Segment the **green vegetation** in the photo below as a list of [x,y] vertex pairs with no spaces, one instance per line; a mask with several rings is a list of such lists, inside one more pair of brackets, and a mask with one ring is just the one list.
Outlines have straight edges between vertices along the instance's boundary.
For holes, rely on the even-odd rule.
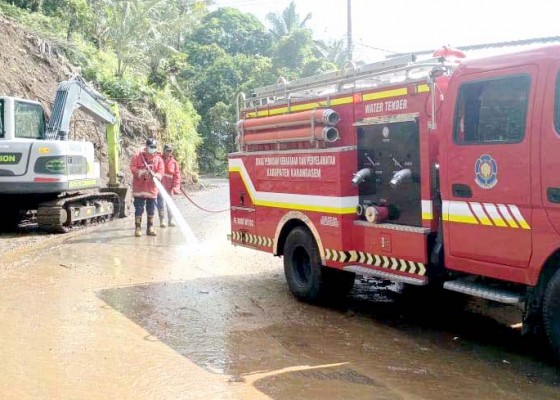
[[81,67],[84,78],[94,82],[109,97],[134,108],[139,103],[149,107],[159,119],[162,126],[161,139],[174,145],[178,159],[187,174],[195,176],[197,171],[218,173],[226,170],[227,154],[235,148],[235,98],[240,91],[248,92],[254,87],[272,83],[279,75],[289,79],[314,74],[341,65],[343,49],[340,42],[330,44],[314,41],[312,32],[304,26],[312,15],[300,19],[293,1],[282,13],[266,16],[272,28],[268,30],[255,17],[232,8],[221,8],[210,12],[211,0],[0,0],[0,14],[14,19],[56,42],[66,53],[71,62]]

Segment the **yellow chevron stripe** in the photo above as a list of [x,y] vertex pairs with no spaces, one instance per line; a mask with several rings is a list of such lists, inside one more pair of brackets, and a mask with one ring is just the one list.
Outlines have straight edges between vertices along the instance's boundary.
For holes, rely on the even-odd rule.
[[501,213],[508,224],[511,228],[519,228],[519,226],[516,222],[512,215],[510,214],[508,209],[507,208],[504,204],[497,204],[498,208]]
[[246,232],[232,231],[231,237],[233,241],[243,242],[247,244],[255,245],[263,247],[272,247],[274,242],[273,238],[251,234]]
[[[443,221],[469,224],[512,229],[532,229],[526,221],[517,206],[508,204],[481,203],[473,202],[450,201],[444,200],[442,216]],[[470,209],[474,210],[474,215]]]
[[470,204],[476,216],[481,223],[482,225],[493,226],[493,224],[489,217],[488,217],[481,204],[476,202],[471,202]]
[[444,216],[445,221],[462,223],[471,224],[479,224],[477,220],[474,216],[469,216],[454,214],[448,214],[446,220]]
[[[426,271],[424,264],[393,257],[382,256],[375,254],[360,251],[352,250],[346,252],[332,249],[325,249],[325,256],[326,260],[342,263],[347,262],[356,262],[381,268],[393,270],[421,276],[425,275]],[[348,253],[351,256],[348,258]]]

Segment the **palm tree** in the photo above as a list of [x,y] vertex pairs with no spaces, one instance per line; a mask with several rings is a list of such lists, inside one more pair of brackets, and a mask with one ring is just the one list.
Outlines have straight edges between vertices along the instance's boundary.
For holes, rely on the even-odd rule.
[[164,0],[119,0],[113,2],[106,10],[108,17],[108,37],[112,45],[117,57],[117,65],[116,76],[122,78],[127,68],[134,63],[140,62],[145,56],[142,52],[146,47],[148,41],[157,34],[158,25],[157,24],[158,20],[157,15],[160,11],[160,6],[164,5]]
[[343,68],[345,66],[347,59],[347,51],[344,39],[336,39],[327,42],[321,41],[314,41],[316,48],[320,53],[320,54],[326,61],[331,63],[335,65],[339,68]]
[[288,7],[284,9],[281,13],[271,13],[267,14],[266,19],[271,23],[272,27],[270,31],[275,37],[283,37],[288,35],[297,29],[304,27],[308,20],[313,16],[309,12],[302,21],[296,11],[296,6],[294,1],[291,1]]

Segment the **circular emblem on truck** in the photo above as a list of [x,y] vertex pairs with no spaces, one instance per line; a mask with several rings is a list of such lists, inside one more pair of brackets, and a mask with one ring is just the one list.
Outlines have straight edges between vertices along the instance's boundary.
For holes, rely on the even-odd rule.
[[478,159],[475,164],[475,180],[478,186],[484,189],[490,189],[496,186],[497,182],[497,174],[498,170],[496,161],[489,155],[485,154]]
[[384,139],[388,139],[389,137],[390,132],[388,127],[386,126],[384,126],[382,130],[382,135]]

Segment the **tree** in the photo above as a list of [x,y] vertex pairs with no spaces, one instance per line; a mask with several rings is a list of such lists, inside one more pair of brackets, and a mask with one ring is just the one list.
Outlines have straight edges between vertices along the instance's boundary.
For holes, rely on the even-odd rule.
[[240,54],[233,56],[226,54],[222,58],[216,59],[214,63],[204,68],[204,73],[200,72],[189,80],[192,86],[192,93],[195,105],[202,118],[199,126],[199,130],[204,140],[199,152],[201,169],[205,171],[221,171],[227,165],[227,153],[233,149],[235,136],[235,126],[237,118],[235,114],[235,98],[240,91],[248,92],[256,87],[267,84],[274,80],[275,76],[272,71],[271,60],[267,57]]
[[200,24],[199,21],[205,14],[207,10],[206,6],[209,0],[165,0],[158,13],[152,13],[151,20],[152,28],[147,37],[147,49],[149,72],[149,82],[161,86],[165,84],[171,76],[169,75],[178,66],[177,62],[185,57],[180,52],[186,34],[191,33]]
[[200,45],[208,45],[215,44],[231,55],[239,54],[266,55],[270,46],[270,38],[264,27],[256,17],[251,14],[245,14],[236,9],[230,8],[220,8],[204,17],[201,24],[194,32],[190,39],[191,41]]
[[311,31],[307,29],[296,29],[276,42],[273,48],[272,53],[273,66],[282,75],[288,79],[313,75],[330,69],[334,69],[334,66],[326,61],[320,52],[318,52],[315,42],[313,40]]
[[296,6],[294,1],[291,1],[288,7],[283,10],[281,14],[273,13],[267,14],[266,19],[272,24],[272,28],[270,31],[274,36],[278,38],[286,36],[293,32],[294,30],[304,28],[306,23],[313,16],[309,12],[302,21],[296,11]]
[[305,28],[305,25],[312,15],[309,12],[302,20],[297,12],[295,2],[291,1],[288,7],[284,9],[281,13],[269,13],[266,18],[272,25],[270,31],[276,39],[272,49],[273,66],[284,76],[292,79],[296,77],[313,75],[326,69],[324,61],[324,56],[320,49],[321,43],[313,40],[312,33],[310,29]]
[[340,69],[344,67],[348,58],[348,51],[347,51],[344,39],[337,40],[333,40],[326,43],[319,41],[320,42],[315,42],[318,48],[321,52],[326,61],[335,65]]
[[143,62],[146,55],[148,37],[153,34],[157,29],[156,22],[159,14],[165,2],[164,0],[120,0],[112,3],[106,10],[108,17],[108,32],[109,40],[115,52],[117,59],[116,77],[122,77],[130,65],[135,62]]
[[58,11],[61,17],[61,19],[67,21],[66,39],[68,41],[72,40],[74,33],[81,28],[84,33],[92,20],[92,13],[88,3],[86,0],[63,0],[63,6]]
[[92,42],[98,51],[99,50],[104,49],[109,37],[108,14],[107,10],[113,0],[87,0],[91,10],[96,10],[96,17],[91,19],[88,33],[88,37]]
[[182,22],[177,33],[174,43],[175,49],[179,50],[185,45],[185,37],[191,34],[200,23],[202,19],[208,12],[208,6],[213,4],[213,0],[170,0],[175,2],[177,9],[177,16]]

